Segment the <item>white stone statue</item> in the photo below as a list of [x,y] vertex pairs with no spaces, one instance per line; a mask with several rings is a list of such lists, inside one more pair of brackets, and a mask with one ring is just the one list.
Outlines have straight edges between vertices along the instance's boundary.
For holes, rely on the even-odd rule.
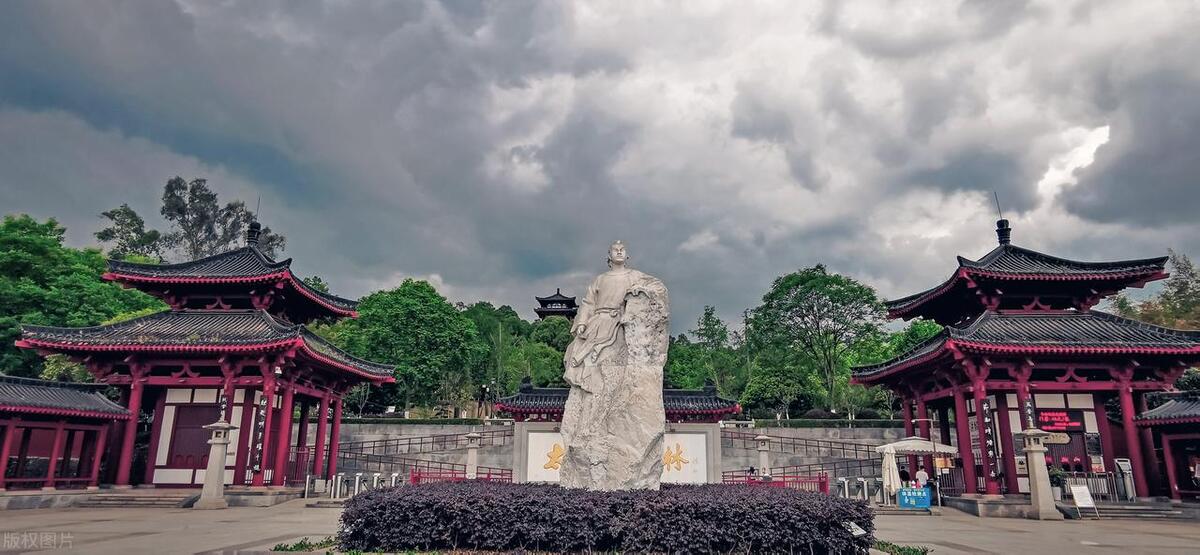
[[662,471],[665,418],[662,392],[663,372],[668,346],[669,312],[667,289],[661,280],[626,266],[627,256],[625,245],[618,240],[610,246],[608,261],[610,270],[597,277],[588,288],[572,327],[573,340],[566,350],[564,378],[571,387],[562,420],[561,431],[566,451],[559,481],[562,486],[597,490],[658,489]]

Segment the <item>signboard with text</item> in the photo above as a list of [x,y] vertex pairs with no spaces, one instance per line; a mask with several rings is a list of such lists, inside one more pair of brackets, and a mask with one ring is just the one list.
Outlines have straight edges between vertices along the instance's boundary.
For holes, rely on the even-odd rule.
[[929,509],[931,505],[931,490],[927,488],[901,488],[897,494],[897,504],[900,509]]
[[1055,409],[1041,409],[1037,411],[1037,427],[1045,431],[1054,432],[1081,432],[1085,431],[1083,411],[1079,410]]

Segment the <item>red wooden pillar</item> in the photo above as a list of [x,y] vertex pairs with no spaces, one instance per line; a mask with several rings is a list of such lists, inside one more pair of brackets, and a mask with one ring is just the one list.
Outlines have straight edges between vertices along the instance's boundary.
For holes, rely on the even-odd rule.
[[154,481],[154,475],[157,464],[157,456],[160,449],[169,449],[169,445],[160,445],[161,433],[165,412],[165,403],[167,395],[167,388],[157,388],[158,392],[151,429],[143,482],[145,484],[152,484]]
[[332,421],[329,443],[328,473],[330,477],[334,476],[337,471],[337,459],[339,443],[340,425],[341,425],[343,405],[341,396],[339,395],[334,399],[333,410],[333,423]]
[[129,488],[133,452],[144,386],[141,379],[143,374],[142,370],[136,367],[131,369],[132,380],[130,388],[129,401],[127,408],[130,413],[130,419],[125,423],[117,466],[116,480],[114,485],[118,488]]
[[14,419],[5,423],[4,433],[3,438],[0,442],[0,492],[5,491],[6,487],[5,477],[8,466],[8,461],[11,455],[13,441],[16,435],[16,425],[17,421]]
[[72,429],[66,431],[64,447],[62,454],[63,459],[62,463],[61,472],[65,477],[72,477],[70,470],[70,465],[71,457],[73,453],[75,444],[76,430]]
[[1171,448],[1172,436],[1167,434],[1162,434],[1161,438],[1163,446],[1163,457],[1165,464],[1167,477],[1169,496],[1174,501],[1182,501],[1181,494],[1179,490],[1177,474],[1174,457]]
[[965,398],[966,392],[964,388],[954,391],[956,435],[959,451],[963,467],[964,486],[967,493],[978,493],[976,473],[968,422],[969,417]]
[[282,486],[286,484],[285,477],[287,470],[290,447],[290,436],[294,407],[294,384],[285,381],[283,396],[280,409],[278,433],[275,443],[274,461],[272,466],[274,470],[271,481],[271,486]]
[[91,468],[88,485],[89,489],[98,488],[100,479],[100,467],[106,443],[109,427],[103,425],[99,430],[92,449],[92,459],[90,463]]
[[64,440],[64,431],[65,421],[60,420],[55,424],[53,445],[49,454],[46,478],[42,488],[44,490],[55,490],[56,477],[63,448]]
[[1001,460],[1007,492],[1015,494],[1019,492],[1019,484],[1017,479],[1016,462],[1016,457],[1013,434],[1011,427],[1010,414],[1006,394],[997,392],[996,399],[997,416],[1000,430]]
[[[300,420],[298,424],[297,437],[294,443],[297,454],[297,471],[302,474],[306,474],[311,471],[312,465],[311,455],[307,449],[309,420],[311,409],[311,403],[306,399],[301,399],[300,404]],[[302,461],[304,464],[299,466]]]
[[1119,396],[1122,414],[1122,423],[1129,457],[1132,466],[1135,481],[1136,497],[1149,497],[1149,490],[1141,450],[1139,446],[1137,430],[1134,423],[1135,408],[1130,380],[1132,369],[1119,378]]
[[324,456],[325,437],[327,430],[327,424],[329,412],[329,394],[326,392],[321,395],[318,410],[318,415],[316,432],[313,455],[314,463],[313,474],[317,476],[323,477],[326,466]]
[[[904,429],[906,438],[915,436],[913,423],[912,404],[911,398],[907,397],[902,397],[902,414],[904,421]],[[911,478],[916,473],[917,460],[915,455],[907,455],[908,472]]]
[[1115,450],[1111,428],[1107,413],[1106,400],[1104,396],[1098,393],[1093,395],[1095,414],[1101,441],[1102,456],[1106,472],[1115,472],[1116,470],[1114,459]]
[[[1144,462],[1148,485],[1153,484],[1153,490],[1158,490],[1163,482],[1159,469],[1159,462],[1153,439],[1152,430],[1148,427],[1140,427],[1139,432],[1141,449],[1145,457]],[[1145,393],[1141,393],[1135,397],[1135,403],[1138,414],[1144,413],[1147,409]],[[1154,495],[1149,487],[1145,495],[1148,497]]]
[[[921,437],[927,439],[931,440],[931,424],[926,403],[920,396],[916,396],[917,410],[917,417],[918,427]],[[933,459],[931,455],[926,455],[922,457],[922,463],[925,469],[931,476],[935,476],[933,465]]]
[[987,411],[983,410],[987,394],[985,382],[977,379],[972,386],[976,417],[976,425],[980,440],[982,473],[985,483],[985,495],[1000,495],[998,482],[992,474],[996,464],[991,459],[986,441],[990,431],[990,426],[987,421]]
[[264,415],[262,420],[263,432],[261,445],[256,446],[259,450],[259,466],[258,471],[254,473],[252,480],[252,487],[262,487],[265,483],[265,474],[271,463],[267,458],[269,453],[268,449],[272,441],[271,431],[274,409],[275,379],[268,377],[263,384]]

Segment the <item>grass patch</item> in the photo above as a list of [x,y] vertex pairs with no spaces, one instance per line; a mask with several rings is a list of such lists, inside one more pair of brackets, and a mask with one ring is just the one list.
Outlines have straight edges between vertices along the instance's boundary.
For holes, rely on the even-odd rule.
[[336,544],[336,540],[331,536],[327,536],[322,540],[315,542],[310,541],[307,536],[294,543],[290,544],[279,543],[273,547],[271,551],[282,552],[308,552],[323,549],[333,548]]
[[880,540],[876,540],[874,548],[880,551],[894,555],[926,555],[934,550],[932,548],[924,546],[903,546]]

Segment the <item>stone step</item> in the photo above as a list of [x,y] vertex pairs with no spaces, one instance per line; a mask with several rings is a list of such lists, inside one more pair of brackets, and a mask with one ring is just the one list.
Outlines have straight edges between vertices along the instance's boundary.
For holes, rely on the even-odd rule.
[[140,507],[163,508],[175,508],[182,507],[193,495],[146,495],[124,494],[97,494],[80,500],[75,506],[87,508]]

